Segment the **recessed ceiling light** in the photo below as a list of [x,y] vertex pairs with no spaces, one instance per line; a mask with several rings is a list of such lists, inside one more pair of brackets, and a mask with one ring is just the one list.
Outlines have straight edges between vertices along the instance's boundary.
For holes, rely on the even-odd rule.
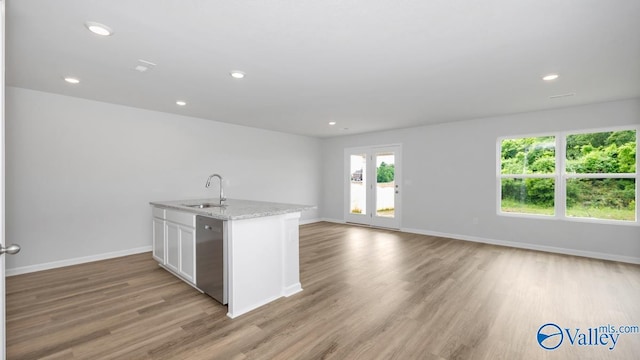
[[186,106],[186,102],[184,101],[178,100],[177,102],[176,100],[176,104],[180,106]]
[[334,126],[332,125],[336,125],[336,122],[335,121],[331,121],[330,123],[329,121],[329,125]]
[[541,78],[545,81],[551,81],[555,80],[560,76],[557,74],[549,74]]
[[73,84],[77,84],[81,81],[79,79],[72,77],[65,77],[64,80],[68,83]]
[[88,30],[89,30],[95,34],[103,36],[109,36],[113,34],[113,32],[108,26],[95,22],[91,22],[89,21],[84,23]]
[[231,71],[230,74],[233,78],[240,79],[244,78],[245,77],[245,73],[241,71]]

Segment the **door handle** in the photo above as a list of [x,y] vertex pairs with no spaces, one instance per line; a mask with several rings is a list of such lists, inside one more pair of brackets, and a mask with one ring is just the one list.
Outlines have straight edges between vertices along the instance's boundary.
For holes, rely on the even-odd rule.
[[16,254],[21,250],[21,247],[19,245],[13,244],[6,247],[0,245],[0,255],[4,254],[6,253],[11,255]]

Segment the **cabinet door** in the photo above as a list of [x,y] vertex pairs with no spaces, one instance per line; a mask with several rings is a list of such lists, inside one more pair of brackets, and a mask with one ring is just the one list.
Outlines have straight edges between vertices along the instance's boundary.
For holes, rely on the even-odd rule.
[[166,238],[167,242],[166,253],[166,266],[175,272],[179,272],[180,264],[180,229],[179,225],[170,222],[166,222]]
[[157,218],[153,218],[153,250],[152,254],[155,259],[162,264],[165,264],[165,221]]
[[180,226],[180,274],[187,280],[195,284],[195,229]]

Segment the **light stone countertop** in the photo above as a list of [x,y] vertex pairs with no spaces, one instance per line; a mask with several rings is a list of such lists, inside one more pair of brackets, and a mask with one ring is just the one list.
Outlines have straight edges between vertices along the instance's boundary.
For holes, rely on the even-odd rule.
[[277,203],[234,199],[227,199],[224,203],[226,207],[195,208],[186,206],[204,203],[219,204],[219,198],[208,198],[206,199],[198,199],[167,201],[150,202],[151,205],[162,208],[171,209],[202,215],[221,220],[238,220],[277,215],[296,212],[300,212],[317,208],[316,206],[306,205]]

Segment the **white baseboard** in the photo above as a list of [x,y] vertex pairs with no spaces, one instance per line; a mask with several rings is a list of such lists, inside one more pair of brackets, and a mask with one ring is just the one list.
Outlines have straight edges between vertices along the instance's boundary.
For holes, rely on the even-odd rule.
[[315,218],[313,219],[309,219],[301,221],[300,220],[300,225],[304,225],[321,222],[326,222],[342,224],[346,224],[346,222],[342,220],[327,218]]
[[321,218],[320,221],[328,222],[333,223],[341,224],[345,224],[347,223],[343,220],[339,219],[325,218]]
[[89,256],[63,260],[21,267],[6,269],[5,276],[11,276],[56,268],[62,267],[97,261],[130,255],[152,251],[152,245],[148,246],[125,250],[100,254]]
[[298,283],[291,285],[283,289],[282,293],[284,297],[288,297],[293,295],[303,290],[299,281]]
[[281,295],[276,295],[260,301],[256,303],[249,305],[243,307],[239,309],[231,305],[231,301],[230,300],[228,306],[228,310],[227,316],[232,319],[249,312],[269,303],[284,296]]
[[459,240],[483,243],[502,246],[547,252],[578,256],[598,259],[615,261],[636,264],[640,264],[640,258],[636,257],[627,256],[572,249],[516,242],[484,238],[472,236],[456,234],[443,233],[419,229],[403,228],[399,231],[410,233],[448,238]]

